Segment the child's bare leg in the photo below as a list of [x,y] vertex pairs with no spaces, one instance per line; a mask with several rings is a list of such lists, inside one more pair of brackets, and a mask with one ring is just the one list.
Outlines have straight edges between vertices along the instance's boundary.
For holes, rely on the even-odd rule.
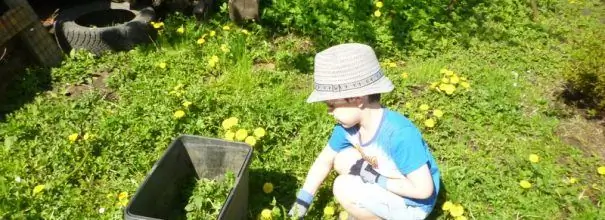
[[350,147],[340,151],[336,156],[334,160],[334,168],[339,174],[340,175],[344,175],[349,174],[351,166],[353,166],[356,162],[358,160],[361,158],[361,154],[358,151],[351,147]]
[[334,180],[333,189],[333,193],[336,199],[344,208],[348,213],[351,216],[361,220],[370,219],[381,219],[369,211],[356,205],[354,201],[359,201],[360,198],[357,198],[359,190],[363,190],[361,177],[345,174],[339,176]]

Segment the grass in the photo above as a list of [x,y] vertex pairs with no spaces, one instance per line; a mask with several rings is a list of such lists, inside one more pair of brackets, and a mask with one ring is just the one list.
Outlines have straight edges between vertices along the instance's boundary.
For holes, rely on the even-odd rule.
[[[230,117],[238,117],[240,126],[248,128],[263,127],[268,133],[254,147],[254,156],[250,168],[249,218],[256,218],[263,209],[274,209],[274,214],[287,212],[314,158],[325,144],[333,123],[324,106],[304,103],[311,91],[313,54],[325,48],[325,39],[303,33],[284,33],[269,26],[247,25],[248,34],[224,19],[224,13],[208,24],[197,28],[193,19],[180,15],[169,16],[156,42],[128,52],[113,53],[95,59],[83,52],[74,54],[50,74],[51,82],[40,80],[42,72],[33,69],[23,74],[23,79],[14,84],[8,97],[15,100],[34,93],[32,100],[16,108],[8,104],[1,109],[17,109],[6,113],[0,124],[0,172],[0,218],[33,218],[71,219],[76,218],[121,219],[125,199],[129,198],[173,138],[182,133],[223,138],[222,121]],[[597,219],[605,215],[604,176],[597,173],[597,167],[605,165],[602,157],[584,152],[566,143],[555,132],[568,116],[553,93],[561,83],[563,65],[568,61],[567,52],[574,49],[565,44],[565,39],[573,38],[574,29],[598,28],[604,11],[602,3],[594,2],[575,3],[559,2],[557,10],[543,12],[533,25],[502,30],[518,39],[468,39],[468,44],[450,44],[429,57],[426,51],[407,53],[381,45],[380,56],[388,76],[396,85],[395,91],[383,97],[384,105],[407,115],[421,128],[438,162],[444,187],[432,217],[440,219],[452,219],[448,212],[441,211],[441,204],[448,201],[464,206],[464,217],[482,219],[538,218],[569,219]],[[470,89],[458,88],[452,96],[430,88],[431,83],[440,81],[443,76],[442,68],[468,78]],[[322,218],[325,206],[335,206],[330,187],[335,174],[331,174],[315,199],[309,214],[310,219]],[[71,96],[62,95],[70,86],[93,81],[94,73],[110,71],[106,84],[111,91],[95,89]],[[422,103],[444,112],[443,117],[437,118],[418,108]],[[266,195],[261,189],[267,181],[274,185],[274,191]],[[520,186],[520,180],[530,181],[532,188],[525,189]],[[540,159],[536,164],[529,161],[529,154],[537,154]],[[433,128],[423,124],[429,117],[437,122]],[[586,7],[595,12],[590,16],[580,15]],[[186,112],[182,118],[175,118],[174,113],[180,110]],[[199,46],[196,40],[205,35],[205,42]],[[181,25],[186,30],[181,34],[175,32]],[[77,134],[77,140],[69,141],[69,135]],[[213,54],[219,59],[211,68]],[[221,49],[223,43],[230,49],[228,53]],[[44,189],[33,191],[34,187],[42,185]],[[193,103],[188,107],[182,106],[185,101]],[[572,177],[577,179],[577,183],[569,183]]]

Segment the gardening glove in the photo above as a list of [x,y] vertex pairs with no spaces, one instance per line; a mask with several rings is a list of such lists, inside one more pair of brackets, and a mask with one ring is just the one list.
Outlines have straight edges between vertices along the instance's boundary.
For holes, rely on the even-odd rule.
[[377,172],[368,162],[363,159],[359,159],[350,169],[350,173],[349,174],[353,175],[357,175],[361,177],[362,181],[365,183],[380,184],[378,185],[386,189],[386,184],[387,178]]
[[304,190],[300,190],[297,195],[296,201],[293,205],[291,209],[288,214],[291,217],[295,217],[299,219],[303,219],[304,216],[308,210],[309,207],[312,202],[313,198],[313,195]]

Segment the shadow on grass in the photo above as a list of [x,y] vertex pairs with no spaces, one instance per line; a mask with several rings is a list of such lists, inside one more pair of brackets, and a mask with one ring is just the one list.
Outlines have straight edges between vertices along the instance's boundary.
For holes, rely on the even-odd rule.
[[446,215],[441,208],[443,204],[447,201],[447,192],[446,185],[442,182],[444,181],[440,181],[440,191],[438,197],[437,196],[437,201],[433,210],[427,217],[426,219],[431,219],[429,220],[437,219]]
[[[286,213],[294,202],[296,197],[296,193],[298,188],[296,177],[291,174],[261,169],[250,169],[249,174],[250,181],[249,184],[248,215],[249,219],[257,219],[254,215],[260,213],[264,208],[272,209],[271,204],[274,197],[278,205],[282,205]],[[274,190],[269,194],[265,194],[263,191],[263,185],[267,182],[274,184]]]
[[4,122],[8,114],[10,114],[19,109],[28,103],[32,102],[36,96],[40,93],[47,91],[51,89],[51,68],[33,67],[25,70],[21,73],[17,73],[11,77],[7,77],[8,80],[1,82],[7,84],[6,87],[0,90],[0,122]]

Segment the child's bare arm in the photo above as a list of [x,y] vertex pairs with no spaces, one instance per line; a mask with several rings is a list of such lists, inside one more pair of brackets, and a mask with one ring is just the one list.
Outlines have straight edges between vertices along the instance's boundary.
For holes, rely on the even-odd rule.
[[316,159],[309,171],[302,189],[314,195],[319,187],[323,182],[331,170],[333,166],[334,159],[337,153],[331,147],[327,146],[322,151]]
[[418,199],[425,199],[431,196],[434,190],[434,187],[432,177],[427,165],[425,164],[419,168],[402,178],[391,178],[387,179],[386,184],[386,188],[390,191],[401,196]]

